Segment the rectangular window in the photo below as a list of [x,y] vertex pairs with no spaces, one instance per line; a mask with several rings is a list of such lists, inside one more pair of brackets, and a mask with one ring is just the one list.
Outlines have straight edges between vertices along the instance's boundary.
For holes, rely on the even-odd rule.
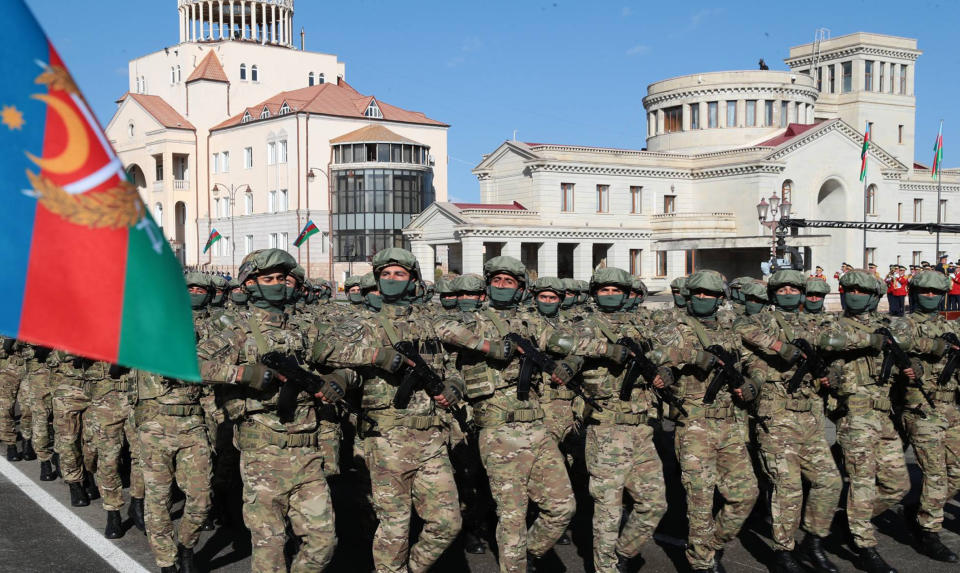
[[841,63],[842,75],[842,93],[848,93],[852,91],[852,62],[848,62]]
[[922,261],[922,252],[920,251],[912,251],[912,264],[916,266],[919,265]]
[[609,213],[609,185],[597,185],[597,213]]
[[675,205],[676,195],[664,195],[663,213],[675,213]]
[[788,123],[789,115],[788,117],[789,109],[789,101],[782,101],[780,107],[780,121],[779,123],[780,127],[787,127]]
[[244,193],[244,215],[253,215],[253,197],[252,193]]
[[885,80],[887,64],[882,62],[878,63],[879,71],[879,75],[878,92],[883,93],[886,85]]
[[218,197],[214,199],[213,210],[213,216],[218,218],[221,210],[221,206],[220,205],[221,201]]
[[899,93],[905,95],[907,94],[907,65],[904,64],[900,66],[899,89]]
[[667,262],[667,251],[657,251],[656,254],[657,276],[660,277],[666,277],[668,269]]
[[725,127],[736,127],[737,121],[737,116],[736,109],[737,101],[726,101],[726,122]]
[[939,221],[937,222],[943,223],[947,222],[947,200],[940,200],[939,203],[940,210],[939,215]]
[[831,64],[828,68],[829,74],[829,93],[837,93],[836,84],[836,66]]
[[665,125],[665,133],[670,133],[682,131],[682,112],[683,108],[682,105],[664,109]]
[[218,173],[219,165],[219,153],[212,153],[211,163],[212,173]]
[[244,240],[244,256],[245,256],[252,252],[253,248],[253,235],[245,235]]
[[561,191],[562,195],[561,200],[561,212],[574,212],[574,184],[570,183],[561,183]]
[[282,250],[288,250],[288,232],[279,233],[278,248]]
[[756,124],[756,100],[747,100],[745,106],[745,127],[754,127]]
[[902,221],[902,208],[903,204],[898,202],[897,207],[897,221],[900,222]]
[[285,188],[279,191],[278,202],[278,212],[284,212],[289,209],[288,196],[288,192]]
[[690,129],[700,129],[699,112],[700,107],[699,103],[695,103],[689,105],[690,119]]
[[282,140],[278,142],[278,163],[284,164],[287,163],[287,140]]
[[268,213],[273,213],[277,212],[278,207],[277,200],[277,191],[273,190],[268,193]]
[[221,152],[221,172],[225,173],[229,173],[229,152]]
[[870,185],[867,189],[866,202],[867,200],[867,213],[871,215],[877,215],[876,202],[876,186]]
[[642,257],[643,249],[629,249],[629,271],[631,275],[640,276],[642,275]]
[[764,126],[769,127],[773,126],[774,124],[773,118],[774,102],[770,100],[764,101]]
[[712,102],[708,102],[708,128],[714,128],[718,127],[718,102],[714,101]]
[[267,146],[267,165],[274,165],[277,159],[276,146],[276,142],[269,142]]
[[903,143],[903,128],[904,128],[903,124],[899,124],[901,125],[898,125],[898,143],[901,144]]
[[249,169],[253,167],[253,152],[252,147],[245,147],[244,150],[244,168]]
[[917,223],[922,222],[922,199],[914,199],[913,204],[914,202],[913,222]]
[[863,63],[865,64],[864,71],[864,91],[873,91],[873,72],[874,62],[868,60]]
[[696,272],[696,251],[692,250],[686,250],[685,253],[685,274],[689,275]]
[[269,247],[272,248],[277,248],[278,242],[278,233],[270,233],[269,238]]
[[642,186],[630,186],[631,206],[631,214],[638,214],[642,213]]
[[817,71],[817,76],[816,80],[817,86],[818,91],[822,92],[823,88],[823,68],[818,68]]

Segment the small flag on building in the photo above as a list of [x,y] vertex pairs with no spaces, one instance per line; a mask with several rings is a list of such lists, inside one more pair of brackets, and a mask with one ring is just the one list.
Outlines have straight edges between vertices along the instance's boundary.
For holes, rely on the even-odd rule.
[[940,177],[942,169],[942,155],[943,151],[942,146],[942,120],[941,120],[937,138],[936,139],[934,150],[935,151],[932,168],[932,177],[936,179]]
[[869,148],[870,136],[870,126],[868,121],[865,130],[861,154],[861,167],[859,179],[861,182],[865,179],[867,172],[867,156]]
[[0,265],[7,278],[0,283],[0,334],[30,343],[52,347],[80,356],[193,381],[200,379],[189,299],[179,262],[150,215],[67,68],[23,0],[11,0],[3,4],[6,24],[0,43],[0,167],[2,207],[0,211]]
[[300,233],[297,238],[294,242],[294,246],[299,248],[303,244],[313,235],[319,233],[319,229],[311,219],[307,223]]
[[222,238],[220,234],[216,229],[212,229],[204,248],[203,251],[204,255],[209,250],[211,246]]

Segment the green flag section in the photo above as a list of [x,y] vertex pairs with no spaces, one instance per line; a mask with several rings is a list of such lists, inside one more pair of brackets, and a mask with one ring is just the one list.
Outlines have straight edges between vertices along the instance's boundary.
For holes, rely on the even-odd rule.
[[203,251],[204,255],[209,250],[211,246],[222,238],[220,234],[216,229],[212,229],[204,248]]
[[301,231],[294,243],[294,246],[299,248],[302,244],[306,242],[309,238],[315,234],[319,233],[319,230],[312,220],[310,220]]
[[121,323],[121,331],[117,362],[122,365],[158,373],[167,377],[198,382],[200,378],[195,343],[195,335],[190,303],[179,262],[150,217],[146,215],[140,224],[129,230],[126,271]]
[[869,130],[869,123],[868,123],[865,130],[861,154],[861,167],[859,179],[861,182],[865,179],[867,172],[867,156],[869,148],[870,135]]
[[932,177],[936,179],[940,177],[942,168],[942,155],[943,151],[942,146],[942,120],[941,120],[937,138],[936,138],[934,150],[934,156],[932,168]]

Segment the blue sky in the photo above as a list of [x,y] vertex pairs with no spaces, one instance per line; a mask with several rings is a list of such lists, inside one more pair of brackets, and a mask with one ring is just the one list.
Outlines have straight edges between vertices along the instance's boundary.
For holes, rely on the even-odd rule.
[[[772,69],[786,69],[783,60],[790,46],[812,41],[817,27],[829,28],[833,36],[862,31],[917,38],[924,53],[917,64],[917,160],[929,164],[939,119],[944,119],[945,165],[960,166],[951,149],[960,149],[960,45],[955,28],[960,19],[960,3],[949,0],[906,3],[890,1],[774,2],[634,2],[523,0],[444,1],[422,0],[416,2],[296,0],[295,27],[305,27],[307,50],[336,54],[346,65],[346,79],[361,92],[449,123],[449,196],[455,200],[478,200],[478,185],[470,170],[516,130],[518,140],[633,148],[644,147],[645,121],[642,99],[649,83],[677,75],[732,69],[754,69],[761,56]],[[27,0],[60,52],[103,124],[111,118],[117,98],[127,89],[127,60],[178,42],[176,0]]]

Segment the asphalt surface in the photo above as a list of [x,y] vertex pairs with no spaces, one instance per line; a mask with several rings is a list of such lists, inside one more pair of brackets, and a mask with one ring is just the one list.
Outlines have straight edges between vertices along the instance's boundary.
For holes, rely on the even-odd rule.
[[[0,475],[0,572],[96,572],[114,570],[111,566],[8,479]],[[664,471],[670,507],[653,540],[645,546],[642,555],[645,561],[642,571],[688,571],[683,554],[683,541],[686,530],[683,495],[670,453],[671,434],[658,432],[657,444],[662,456],[667,460]],[[363,539],[355,475],[349,472],[333,481],[339,543],[335,560],[329,571],[342,572],[368,571],[370,566],[369,543]],[[911,547],[911,538],[896,512],[890,511],[875,520],[880,530],[880,552],[899,572],[960,572],[960,566],[935,562],[920,555]],[[204,533],[197,547],[198,560],[206,570],[222,572],[250,571],[249,539],[245,531],[223,526],[216,531]],[[769,525],[762,510],[757,509],[736,541],[729,543],[723,562],[730,573],[769,570],[762,564],[771,562]],[[543,564],[546,571],[591,572],[591,501],[581,493],[578,503],[578,514],[571,527],[574,544],[556,547]],[[56,511],[74,513],[98,532],[105,526],[105,514],[98,499],[85,508],[70,508],[68,490],[62,481],[39,482],[39,462],[20,461],[11,465],[25,474],[32,482],[55,498],[60,504]],[[496,560],[489,549],[485,555],[464,555],[459,540],[444,556],[433,571],[491,573],[498,571]],[[120,539],[110,542],[148,570],[157,571],[145,535],[133,527],[124,509],[126,534]],[[829,540],[828,551],[842,572],[858,571],[854,554],[845,539],[845,518],[841,509],[834,523],[834,533]],[[960,554],[960,506],[955,501],[948,506],[943,541]],[[907,501],[916,500],[919,486],[919,474],[909,449],[908,455],[914,487]],[[179,517],[183,501],[177,501],[172,508],[174,518]],[[488,547],[494,543],[490,533],[487,538]]]

